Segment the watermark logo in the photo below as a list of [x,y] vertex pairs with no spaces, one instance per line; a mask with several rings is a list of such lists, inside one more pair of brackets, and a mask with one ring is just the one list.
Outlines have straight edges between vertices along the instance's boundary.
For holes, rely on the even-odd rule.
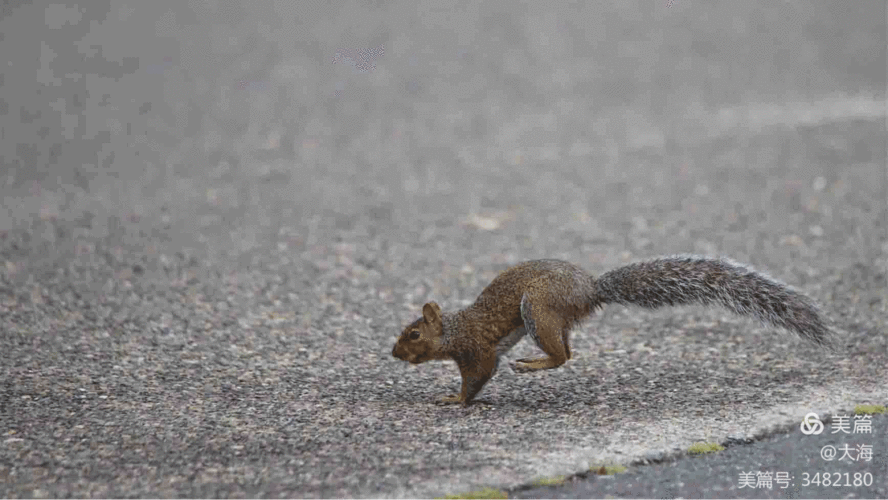
[[806,435],[818,435],[822,433],[824,429],[824,426],[816,413],[810,412],[804,418],[800,426],[801,432]]
[[[782,470],[771,471],[761,470],[740,471],[738,478],[738,488],[762,489],[771,490],[783,489],[785,498],[812,496],[804,494],[802,488],[814,487],[845,488],[871,487],[873,483],[875,472],[885,465],[884,458],[877,453],[872,444],[858,443],[825,444],[820,449],[819,456],[824,464],[845,465],[846,470],[831,470],[827,469],[794,471]],[[870,414],[852,415],[834,415],[825,417],[833,431],[824,436],[834,442],[836,434],[873,434],[873,424]],[[800,424],[800,431],[805,435],[820,435],[826,433],[825,425],[816,412],[808,412]],[[846,467],[853,464],[854,470],[849,472]],[[868,469],[871,465],[876,467],[871,473]]]

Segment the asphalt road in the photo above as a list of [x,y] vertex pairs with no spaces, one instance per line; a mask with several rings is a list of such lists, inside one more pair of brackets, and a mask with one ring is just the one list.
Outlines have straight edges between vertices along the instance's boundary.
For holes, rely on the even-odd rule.
[[840,430],[827,424],[820,435],[803,434],[798,426],[794,425],[782,432],[751,442],[726,442],[727,448],[721,452],[699,456],[683,455],[648,464],[640,463],[626,472],[613,475],[590,475],[568,479],[563,486],[533,487],[510,492],[509,498],[842,498],[886,498],[888,491],[888,415],[874,415],[870,417],[871,427],[869,432],[854,434],[852,414],[849,426]]
[[[0,497],[430,497],[488,488],[514,489],[545,478],[682,451],[695,442],[754,438],[815,412],[840,413],[860,404],[888,404],[888,261],[885,108],[885,3],[713,2],[476,3],[444,13],[439,2],[328,3],[320,2],[95,2],[73,5],[12,2],[0,6],[0,454]],[[524,375],[501,370],[468,409],[435,404],[460,384],[452,362],[411,366],[390,356],[396,337],[430,299],[451,310],[467,305],[500,270],[523,260],[561,257],[597,275],[631,261],[676,253],[723,255],[750,264],[812,297],[834,322],[838,345],[835,353],[719,309],[608,307],[572,333],[573,360],[556,370]],[[733,447],[716,457],[633,468],[626,476],[592,482],[654,479],[678,467],[714,464],[686,477],[724,486],[737,483],[739,470],[786,470],[798,477],[823,466],[807,448],[777,461],[753,447]],[[538,355],[532,342],[522,341],[509,354],[514,359]]]

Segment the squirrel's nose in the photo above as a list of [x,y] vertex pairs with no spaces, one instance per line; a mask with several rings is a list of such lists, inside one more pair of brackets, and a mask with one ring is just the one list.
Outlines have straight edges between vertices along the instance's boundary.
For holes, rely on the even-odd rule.
[[396,344],[393,349],[392,352],[392,356],[398,359],[405,360],[405,356],[408,354],[402,349],[399,349],[400,345]]

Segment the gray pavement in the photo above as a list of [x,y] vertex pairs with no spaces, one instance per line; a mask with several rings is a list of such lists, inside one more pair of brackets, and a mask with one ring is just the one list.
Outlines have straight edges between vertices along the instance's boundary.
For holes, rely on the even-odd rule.
[[[0,497],[430,497],[494,487],[513,491],[540,478],[583,472],[600,463],[631,464],[646,457],[670,456],[695,442],[767,436],[811,412],[838,414],[861,404],[888,404],[886,258],[885,3],[730,2],[706,4],[677,0],[672,6],[618,2],[557,6],[487,2],[441,14],[436,4],[389,3],[349,8],[302,2],[90,2],[82,8],[36,3],[0,7],[0,194]],[[568,259],[597,275],[633,260],[674,253],[725,255],[751,264],[813,297],[836,324],[838,350],[830,352],[721,310],[607,308],[573,332],[574,359],[559,369],[535,374],[498,373],[469,409],[437,405],[436,399],[459,386],[453,363],[406,364],[390,357],[395,338],[428,299],[452,309],[468,304],[499,271],[518,261],[543,257]],[[655,496],[674,491],[640,486],[661,477],[678,492],[711,494],[677,485],[690,477],[728,487],[741,469],[805,471],[815,442],[799,439],[787,462],[770,458],[773,448],[731,447],[722,456],[629,468],[630,495]],[[843,489],[837,496],[884,492],[884,473],[872,490]],[[536,355],[532,342],[519,343],[512,359]]]

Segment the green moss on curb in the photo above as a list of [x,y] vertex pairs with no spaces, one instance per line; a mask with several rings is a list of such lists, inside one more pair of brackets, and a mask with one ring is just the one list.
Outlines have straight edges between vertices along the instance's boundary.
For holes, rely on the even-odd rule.
[[563,483],[566,477],[562,475],[560,476],[556,476],[549,478],[544,478],[536,479],[532,484],[536,486],[548,486],[559,485]]
[[491,488],[486,488],[482,490],[445,496],[444,499],[508,499],[508,494],[504,491]]
[[692,454],[699,454],[712,453],[724,450],[726,448],[716,443],[712,443],[701,442],[693,444],[689,447],[688,452]]
[[599,475],[613,475],[624,472],[628,471],[628,468],[622,465],[616,464],[614,465],[598,465],[594,466],[589,469],[590,471]]
[[857,405],[854,410],[854,413],[859,415],[862,414],[881,414],[886,413],[886,407],[882,405]]

